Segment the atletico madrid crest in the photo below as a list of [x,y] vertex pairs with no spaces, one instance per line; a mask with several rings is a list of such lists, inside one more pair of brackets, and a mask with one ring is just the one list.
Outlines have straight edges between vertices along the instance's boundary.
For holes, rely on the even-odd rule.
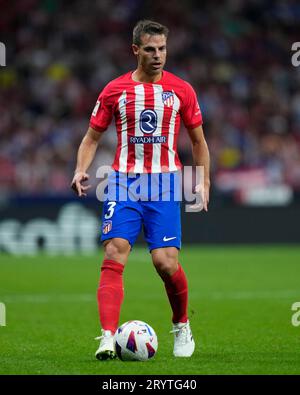
[[162,98],[163,104],[169,107],[173,106],[174,102],[174,93],[170,91],[165,91],[163,92],[162,93]]
[[112,221],[108,220],[109,221],[104,221],[102,225],[102,233],[105,234],[106,234],[111,231],[112,227]]

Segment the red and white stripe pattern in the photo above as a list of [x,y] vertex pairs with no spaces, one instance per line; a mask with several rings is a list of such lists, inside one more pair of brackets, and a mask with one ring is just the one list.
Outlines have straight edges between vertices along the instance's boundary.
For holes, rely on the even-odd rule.
[[128,154],[127,133],[127,124],[126,109],[126,105],[122,105],[126,102],[126,91],[123,91],[123,92],[118,101],[120,118],[120,133],[118,133],[119,139],[118,144],[119,154],[118,152],[119,160],[119,171],[122,172],[127,172],[127,158]]
[[171,73],[164,71],[162,79],[156,83],[141,83],[133,81],[131,71],[107,84],[100,94],[90,120],[90,126],[100,132],[106,131],[114,115],[116,124],[118,143],[115,158],[112,167],[119,172],[150,173],[156,173],[176,171],[182,167],[177,152],[177,142],[181,118],[187,128],[194,128],[202,124],[202,117],[195,92],[189,84]]
[[[163,102],[163,86],[159,84],[138,84],[123,91],[118,100],[118,110],[116,120],[118,139],[118,146],[114,163],[113,168],[121,172],[145,173],[157,173],[174,171],[178,170],[181,166],[177,153],[176,146],[179,127],[179,112],[180,102],[174,91],[172,97],[172,106]],[[140,121],[141,112],[146,109],[152,110],[157,114],[156,123],[156,127],[153,133],[146,134],[141,130]],[[145,143],[137,142],[133,144],[129,141],[132,136],[153,139],[160,139],[159,142],[149,142]]]
[[[141,84],[134,87],[135,91],[135,105],[134,110],[135,110],[134,133],[135,137],[143,137],[144,133],[140,129],[139,124],[139,120],[140,114],[145,108],[145,93],[144,86],[145,85]],[[135,145],[135,156],[134,165],[133,169],[129,169],[129,171],[133,171],[135,173],[144,173],[144,144],[140,143]]]

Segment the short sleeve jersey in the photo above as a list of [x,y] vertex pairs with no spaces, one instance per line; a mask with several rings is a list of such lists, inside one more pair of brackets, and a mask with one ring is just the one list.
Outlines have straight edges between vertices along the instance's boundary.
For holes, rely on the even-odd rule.
[[90,119],[90,126],[97,131],[104,132],[108,127],[114,117],[117,134],[117,149],[112,167],[117,171],[139,173],[157,173],[177,171],[182,167],[177,151],[177,144],[181,119],[187,129],[192,129],[202,125],[202,116],[195,91],[190,84],[171,73],[164,71],[162,77],[157,83],[144,83],[133,81],[131,71],[107,84],[100,94]]

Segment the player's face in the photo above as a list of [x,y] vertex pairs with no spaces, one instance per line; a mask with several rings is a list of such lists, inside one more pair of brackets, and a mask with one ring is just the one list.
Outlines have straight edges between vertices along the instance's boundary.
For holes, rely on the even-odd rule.
[[138,46],[134,44],[132,46],[134,54],[137,56],[138,62],[138,66],[142,68],[145,73],[151,75],[156,75],[161,73],[166,61],[166,56],[167,52],[166,47],[166,39],[165,35],[154,35],[144,34],[141,38],[141,44],[142,45]]

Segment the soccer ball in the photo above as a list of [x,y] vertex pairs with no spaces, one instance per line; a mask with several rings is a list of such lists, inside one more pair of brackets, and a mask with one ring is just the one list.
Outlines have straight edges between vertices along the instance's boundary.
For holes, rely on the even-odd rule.
[[134,321],[129,321],[121,325],[117,330],[114,336],[114,344],[117,356],[123,361],[146,361],[153,357],[157,351],[158,345],[157,336],[155,332],[151,326],[146,323],[142,321],[136,320],[132,320]]

